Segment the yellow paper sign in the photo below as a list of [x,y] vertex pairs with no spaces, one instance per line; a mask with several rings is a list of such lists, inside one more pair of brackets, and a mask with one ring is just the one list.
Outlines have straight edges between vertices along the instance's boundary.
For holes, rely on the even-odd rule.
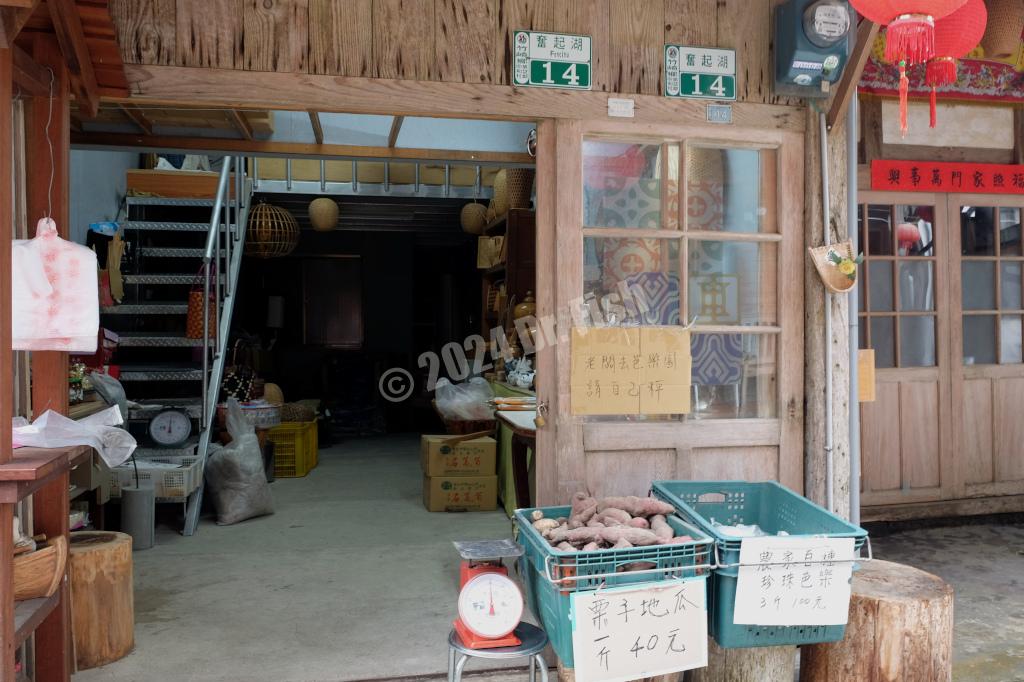
[[689,331],[681,327],[594,328],[574,328],[572,335],[571,360],[571,408],[574,415],[673,414],[688,413],[690,409],[690,386],[691,364]]

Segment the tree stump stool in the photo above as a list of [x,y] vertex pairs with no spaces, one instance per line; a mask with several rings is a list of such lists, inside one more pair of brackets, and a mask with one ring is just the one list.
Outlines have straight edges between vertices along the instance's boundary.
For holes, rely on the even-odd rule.
[[128,534],[100,531],[79,531],[70,534],[69,578],[71,585],[71,616],[77,666],[79,670],[101,666],[126,656],[134,648],[134,625],[132,563],[132,540]]
[[687,680],[691,682],[793,682],[796,670],[796,646],[782,646],[733,649],[722,649],[713,640],[709,639],[708,667],[690,671]]
[[936,576],[912,567],[880,560],[865,561],[853,577],[849,621],[844,640],[834,643],[806,646],[802,648],[800,682],[844,682],[855,679],[860,682],[933,681],[952,680],[953,588]]

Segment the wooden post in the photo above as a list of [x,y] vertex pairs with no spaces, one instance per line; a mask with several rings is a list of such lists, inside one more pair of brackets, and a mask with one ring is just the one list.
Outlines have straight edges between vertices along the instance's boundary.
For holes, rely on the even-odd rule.
[[[826,506],[826,421],[831,419],[833,431],[833,511],[845,517],[849,514],[850,491],[849,486],[849,390],[848,297],[844,295],[830,295],[827,300],[831,306],[831,367],[825,367],[825,290],[809,258],[805,258],[805,495],[817,503]],[[823,244],[822,179],[818,113],[808,108],[805,138],[805,242],[809,247]],[[833,243],[847,238],[847,193],[846,138],[848,126],[845,121],[834,127],[829,136],[828,168],[830,189],[830,231]],[[831,415],[825,415],[825,373],[831,374],[833,383],[833,409]]]
[[849,622],[844,639],[840,642],[802,647],[800,682],[844,682],[849,679],[876,682],[914,679],[935,682],[952,679],[953,603],[953,588],[938,577],[915,568],[881,560],[866,561],[853,577]]
[[796,656],[796,646],[761,647],[738,649],[721,649],[713,640],[709,640],[709,665],[705,668],[694,670],[688,679],[693,682],[792,682],[795,674]]
[[[11,49],[0,49],[0,209],[3,213],[0,217],[0,271],[9,272],[11,260],[12,220],[14,212],[13,179],[13,60]],[[15,639],[13,592],[13,535],[12,526],[14,505],[0,503],[0,601],[0,682],[15,682],[14,661]],[[11,327],[11,276],[2,276],[0,280],[0,389],[4,392],[0,397],[0,424],[11,424],[13,400],[13,361]],[[13,458],[10,437],[0,438],[0,464],[6,464]]]

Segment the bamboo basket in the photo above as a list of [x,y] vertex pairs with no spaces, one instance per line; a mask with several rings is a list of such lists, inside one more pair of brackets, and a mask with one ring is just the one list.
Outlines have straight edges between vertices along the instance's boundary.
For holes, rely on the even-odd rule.
[[490,207],[493,211],[495,217],[504,215],[508,212],[509,206],[508,173],[508,169],[501,169],[495,175],[493,182],[493,196]]
[[252,209],[249,216],[245,249],[246,255],[266,259],[286,256],[296,248],[299,238],[299,225],[295,218],[287,210],[261,202]]
[[14,600],[23,600],[49,597],[56,592],[64,576],[68,553],[67,539],[62,535],[50,540],[48,546],[33,552],[15,557],[13,562],[14,582]]
[[840,255],[845,255],[852,259],[851,250],[852,246],[850,241],[845,241],[826,246],[809,247],[808,251],[818,273],[825,287],[830,291],[837,294],[849,292],[856,284],[856,272],[853,279],[841,273],[836,265],[829,260],[828,255],[830,251],[834,251]]
[[527,209],[531,207],[535,170],[531,168],[513,168],[506,171],[507,202],[510,209],[517,208]]
[[986,58],[991,59],[1006,59],[1014,56],[1019,51],[1021,40],[1020,0],[986,0],[988,18],[985,32],[981,42]]

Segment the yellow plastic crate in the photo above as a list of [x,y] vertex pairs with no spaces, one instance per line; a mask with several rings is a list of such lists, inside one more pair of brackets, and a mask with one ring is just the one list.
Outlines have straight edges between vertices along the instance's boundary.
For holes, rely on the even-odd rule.
[[274,477],[304,477],[318,464],[318,442],[317,421],[309,422],[284,422],[269,430],[268,438],[274,445]]

